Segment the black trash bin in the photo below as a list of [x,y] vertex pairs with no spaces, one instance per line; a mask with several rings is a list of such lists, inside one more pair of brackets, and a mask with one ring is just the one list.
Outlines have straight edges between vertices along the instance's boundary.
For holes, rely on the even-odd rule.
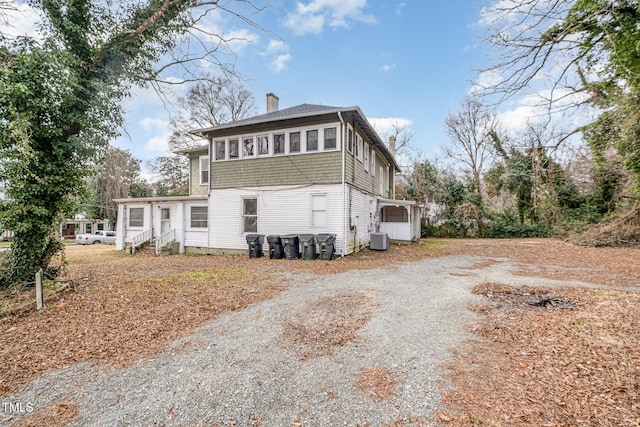
[[257,258],[262,257],[263,253],[263,248],[262,248],[264,240],[264,235],[258,234],[247,234],[246,239],[248,246],[249,258]]
[[269,259],[282,259],[284,256],[284,252],[282,242],[280,236],[276,235],[268,235],[267,239],[269,246]]
[[283,245],[284,255],[286,259],[291,260],[299,258],[299,240],[297,235],[285,235],[280,237]]
[[318,243],[319,253],[319,258],[322,260],[332,260],[335,252],[335,242],[336,234],[319,234],[315,237]]
[[302,255],[303,260],[314,260],[316,257],[316,253],[315,236],[312,234],[302,234],[299,236]]

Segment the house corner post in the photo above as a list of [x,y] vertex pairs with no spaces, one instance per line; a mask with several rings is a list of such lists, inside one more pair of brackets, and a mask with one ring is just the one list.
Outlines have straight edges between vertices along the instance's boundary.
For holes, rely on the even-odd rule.
[[176,234],[176,239],[179,244],[179,253],[184,255],[185,251],[185,203],[177,203]]
[[125,227],[125,221],[124,214],[125,210],[123,204],[119,203],[118,206],[118,212],[116,224],[116,250],[125,250],[125,236],[126,232]]

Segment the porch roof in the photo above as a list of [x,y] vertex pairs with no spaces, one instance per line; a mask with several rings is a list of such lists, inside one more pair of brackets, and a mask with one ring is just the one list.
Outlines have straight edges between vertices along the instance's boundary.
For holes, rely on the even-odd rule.
[[191,195],[189,196],[176,196],[154,197],[129,198],[113,199],[117,203],[141,203],[164,202],[172,202],[195,201],[206,201],[209,197],[206,195]]
[[397,206],[395,205],[404,206],[417,206],[417,202],[410,200],[401,200],[389,199],[379,198],[378,200],[380,205],[383,206]]

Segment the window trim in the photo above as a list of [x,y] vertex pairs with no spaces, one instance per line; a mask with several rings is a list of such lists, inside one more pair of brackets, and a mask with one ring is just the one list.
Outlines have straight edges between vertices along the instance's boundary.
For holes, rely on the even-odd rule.
[[[241,220],[240,224],[241,228],[241,234],[257,233],[259,228],[258,225],[259,212],[258,195],[254,196],[241,196],[240,211],[241,209]],[[256,200],[256,211],[255,215],[245,214],[245,200]],[[246,224],[244,219],[248,217],[255,217],[256,231],[248,231],[244,229]]]
[[[271,154],[270,150],[270,146],[269,135],[267,134],[265,135],[258,135],[256,138],[256,144],[257,146],[256,155],[260,157],[268,156]],[[262,144],[266,139],[266,152],[262,154]]]
[[[298,130],[299,131],[292,131],[288,132],[288,139],[289,144],[287,145],[288,153],[288,154],[297,153],[302,153],[301,148],[302,150],[302,131]],[[293,134],[297,134],[299,135],[297,151],[291,151],[292,146],[291,145],[291,135]]]
[[[281,155],[285,155],[286,153],[286,133],[282,132],[284,133],[274,133],[273,136],[273,155],[276,156]],[[281,142],[281,150],[280,152],[276,152],[276,138],[281,136],[282,137]]]
[[363,149],[363,162],[364,170],[369,173],[370,163],[370,158],[369,160],[370,152],[369,154],[370,149],[369,144],[365,143],[364,142]]
[[[194,204],[189,206],[188,213],[187,230],[191,230],[198,231],[208,230],[208,205],[204,204]],[[205,225],[201,227],[193,225],[193,208],[205,208]],[[201,219],[197,221],[202,221]]]
[[[134,230],[143,230],[145,226],[145,207],[143,206],[137,205],[135,206],[129,206],[127,210],[127,229]],[[132,225],[131,222],[132,217],[131,212],[134,209],[140,209],[142,212],[142,224],[140,225]]]
[[[319,152],[319,142],[320,138],[319,137],[319,133],[318,129],[307,129],[305,132],[305,152]],[[315,148],[310,150],[309,145],[309,134],[315,132]]]
[[[310,228],[317,229],[328,229],[328,200],[327,193],[312,193],[310,195],[309,204],[309,224]],[[314,210],[314,199],[321,196],[324,201],[324,209],[318,209]],[[325,212],[322,216],[324,224],[314,224],[314,212]]]
[[[242,145],[242,154],[241,158],[256,158],[256,152],[257,154],[256,145],[256,137],[252,135],[250,136],[245,136],[241,137]],[[245,143],[249,141],[250,139],[252,146],[251,151],[253,152],[250,154],[244,154],[246,153],[245,148]]]
[[[211,168],[210,165],[209,156],[207,155],[202,155],[204,156],[199,156],[199,181],[200,185],[208,185],[210,182],[210,172]],[[203,161],[205,161],[207,176],[207,180],[203,182],[203,172],[206,172],[203,168]]]
[[[228,156],[228,160],[234,160],[239,159],[241,158],[240,139],[238,138],[229,138],[227,141],[229,155]],[[235,142],[236,150],[236,154],[233,158],[232,156],[232,143],[234,143]]]
[[350,125],[349,127],[348,125],[347,134],[347,151],[351,154],[353,154],[353,141],[354,143],[353,136],[354,132]]
[[[338,149],[337,127],[333,126],[334,127],[328,127],[323,129],[323,151],[336,150]],[[333,130],[334,134],[333,138],[332,138],[334,145],[333,147],[327,148],[327,131],[329,130]]]
[[[214,146],[214,157],[215,161],[222,161],[227,159],[226,152],[227,154],[227,147],[226,140],[214,140],[213,144]],[[221,144],[222,146],[222,157],[218,159],[218,145]]]

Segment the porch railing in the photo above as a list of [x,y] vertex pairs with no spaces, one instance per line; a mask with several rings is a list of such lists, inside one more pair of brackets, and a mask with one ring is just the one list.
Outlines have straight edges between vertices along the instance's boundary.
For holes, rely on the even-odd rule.
[[141,233],[133,237],[132,242],[132,253],[135,253],[136,249],[141,246],[145,243],[151,241],[153,237],[153,228],[152,228],[145,230]]
[[175,229],[171,229],[171,230],[167,232],[162,234],[156,238],[156,255],[158,255],[159,254],[162,247],[171,242],[175,241]]

